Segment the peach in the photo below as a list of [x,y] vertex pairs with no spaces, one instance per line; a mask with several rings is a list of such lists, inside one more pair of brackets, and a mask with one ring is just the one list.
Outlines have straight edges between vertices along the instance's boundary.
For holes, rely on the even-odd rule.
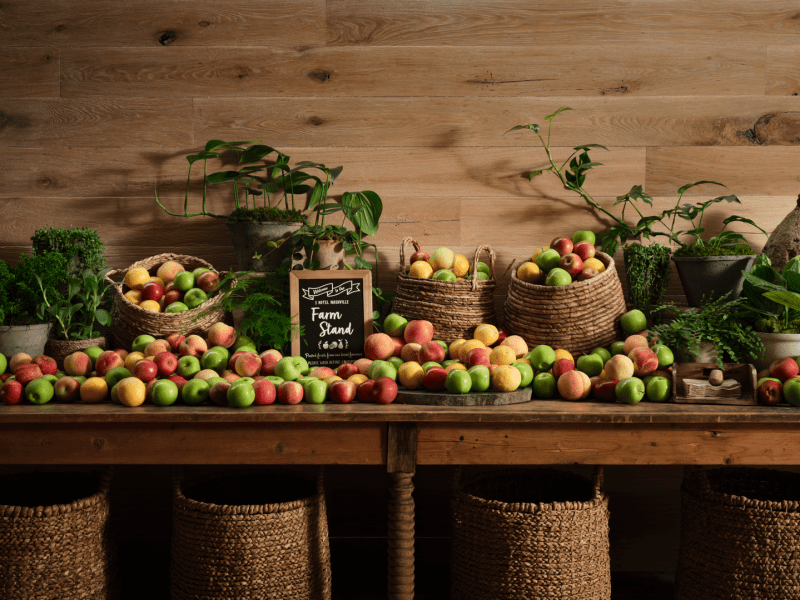
[[298,404],[303,398],[304,394],[304,390],[301,384],[295,381],[284,381],[279,386],[277,390],[277,397],[279,401],[284,404],[291,404],[289,405]]
[[355,364],[351,363],[345,363],[337,367],[336,374],[343,379],[347,379],[355,375],[360,374],[358,368]]
[[415,343],[406,343],[403,348],[400,355],[401,359],[405,362],[420,362],[420,352],[422,345]]
[[185,270],[181,264],[175,261],[165,261],[157,270],[156,276],[160,278],[164,283],[166,285],[173,281],[177,273]]
[[[450,343],[448,350],[449,356],[455,358],[459,356],[460,346],[468,341],[462,338],[460,338]],[[476,337],[472,339],[477,339]]]
[[623,348],[623,352],[626,356],[629,355],[632,350],[637,347],[641,347],[648,348],[649,346],[646,336],[636,334],[629,336],[625,339]]
[[467,361],[467,357],[470,351],[476,348],[485,348],[486,346],[480,340],[472,339],[467,341],[463,344],[458,347],[458,356],[451,356],[451,358],[456,359],[464,363],[468,362]]
[[14,371],[15,378],[20,384],[25,385],[29,382],[44,376],[38,364],[32,363],[26,363],[18,366]]
[[429,341],[421,346],[419,353],[419,363],[432,362],[442,363],[445,360],[446,354],[444,347],[436,341]]
[[395,348],[395,344],[391,337],[384,333],[372,333],[365,342],[364,352],[367,358],[374,360],[385,360],[393,356]]
[[558,381],[562,375],[575,369],[575,365],[567,359],[563,358],[555,361],[555,362],[552,368],[552,374]]
[[284,357],[282,355],[277,349],[270,349],[263,352],[259,355],[262,363],[261,374],[267,376],[274,375],[275,366],[280,359]]
[[123,296],[130,302],[135,305],[139,305],[142,301],[142,290],[128,290]]
[[64,371],[71,376],[88,376],[92,369],[92,362],[90,357],[82,351],[76,351],[64,358]]
[[483,365],[488,367],[491,363],[490,357],[492,351],[488,348],[473,348],[467,353],[466,364],[471,367],[479,365]]
[[557,379],[557,387],[559,395],[566,400],[575,401],[586,397],[591,387],[588,376],[586,374],[576,370],[572,370],[564,373]]
[[[324,380],[326,378],[334,375],[338,375],[338,373],[329,367],[323,366],[319,366],[314,368],[309,372],[309,376]],[[347,378],[339,375],[343,379]]]
[[369,380],[369,378],[365,375],[359,374],[361,373],[356,373],[345,379],[350,380],[348,381],[353,381],[357,386],[364,382]]
[[230,383],[240,378],[238,374],[231,370],[224,370],[220,375],[221,377]]
[[337,381],[341,381],[345,380],[337,375],[333,375],[321,380],[323,381],[329,386],[333,384],[333,383]]
[[239,356],[236,360],[234,367],[235,372],[241,376],[246,377],[252,377],[256,375],[261,371],[262,363],[261,358],[256,353],[250,352],[245,352]]
[[366,358],[359,358],[354,363],[357,368],[359,373],[364,375],[368,375],[369,368],[372,362],[372,359]]
[[453,265],[455,258],[454,252],[448,248],[442,247],[433,252],[429,261],[428,261],[434,271],[442,269],[450,269]]
[[404,338],[407,343],[417,343],[422,345],[433,340],[434,332],[433,324],[429,321],[425,320],[411,320],[407,325],[404,331]]
[[445,367],[445,371],[448,373],[453,370],[467,370],[467,367],[463,364],[459,362],[454,362],[449,364]]
[[43,375],[49,374],[54,375],[58,371],[58,367],[56,361],[51,357],[43,355],[39,355],[32,359],[32,363],[38,365]]
[[179,349],[180,356],[195,356],[199,358],[208,350],[208,347],[206,341],[198,335],[190,335],[180,344]]
[[410,390],[414,390],[420,388],[423,383],[424,372],[419,362],[413,361],[409,361],[400,366],[398,370],[398,379],[401,385]]
[[22,352],[14,355],[9,359],[8,363],[8,367],[9,371],[14,372],[19,365],[31,363],[33,358],[27,353]]
[[406,342],[405,342],[404,338],[400,337],[390,337],[394,345],[392,356],[401,357],[402,350]]
[[611,357],[606,363],[603,371],[600,376],[606,379],[614,379],[618,381],[634,376],[634,365],[630,358],[622,353]]
[[203,369],[194,375],[192,379],[198,379],[207,380],[213,377],[218,377],[218,373],[212,369]]
[[627,357],[634,363],[634,375],[640,377],[647,375],[657,370],[659,365],[658,357],[653,351],[646,347],[635,347]]
[[215,404],[219,406],[228,406],[227,397],[227,392],[231,385],[231,383],[227,381],[219,381],[212,385],[209,391],[209,399]]
[[490,357],[490,364],[501,365],[512,365],[516,360],[516,356],[514,350],[508,346],[504,346],[500,345],[491,350]]
[[101,353],[96,362],[95,370],[98,377],[104,377],[112,369],[119,366],[124,366],[124,361],[118,354],[110,350],[108,350]]
[[123,348],[117,348],[113,351],[120,355],[121,358],[123,358],[123,361],[128,357],[129,351]]
[[179,333],[175,332],[167,335],[165,339],[169,344],[171,352],[177,352],[181,343],[185,340],[185,336]]
[[207,334],[209,342],[212,346],[221,346],[227,348],[231,347],[235,343],[237,336],[235,328],[223,322],[217,322],[210,327]]
[[528,352],[528,345],[522,337],[517,335],[512,335],[505,338],[501,343],[501,345],[509,346],[515,353],[516,358],[523,358]]
[[149,343],[145,348],[144,353],[145,357],[153,357],[163,352],[171,352],[171,345],[167,340],[163,339],[158,339]]

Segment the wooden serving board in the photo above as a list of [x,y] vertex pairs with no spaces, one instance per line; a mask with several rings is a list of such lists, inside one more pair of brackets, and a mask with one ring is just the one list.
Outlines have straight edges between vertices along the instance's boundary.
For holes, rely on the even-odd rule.
[[532,395],[532,389],[528,387],[511,392],[495,392],[489,391],[481,393],[455,394],[444,392],[433,392],[426,390],[406,390],[401,388],[394,403],[436,406],[471,406],[494,405],[507,405],[531,401]]

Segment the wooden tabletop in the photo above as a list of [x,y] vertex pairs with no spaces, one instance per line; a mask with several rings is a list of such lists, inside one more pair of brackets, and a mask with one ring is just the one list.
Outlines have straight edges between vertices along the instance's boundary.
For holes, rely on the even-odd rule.
[[182,406],[160,407],[149,405],[133,408],[108,403],[92,404],[63,404],[0,406],[0,425],[50,423],[150,423],[157,424],[201,422],[206,423],[352,422],[427,422],[609,424],[716,424],[753,423],[783,425],[800,423],[800,409],[786,405],[777,407],[729,406],[641,403],[634,405],[615,403],[552,401],[533,401],[515,405],[450,407],[360,403],[345,405],[327,403],[323,404],[275,405],[240,409],[212,406]]

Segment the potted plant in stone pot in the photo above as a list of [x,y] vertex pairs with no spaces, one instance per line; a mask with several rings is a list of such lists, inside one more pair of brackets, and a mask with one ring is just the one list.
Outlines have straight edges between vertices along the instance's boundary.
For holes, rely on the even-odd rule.
[[49,315],[39,315],[38,306],[43,300],[43,290],[52,299],[60,298],[63,285],[66,280],[67,260],[59,252],[51,252],[33,257],[24,255],[16,265],[10,265],[4,261],[0,261],[0,352],[8,357],[21,352],[27,353],[32,357],[43,354],[52,325]]
[[[284,242],[307,221],[295,198],[310,192],[312,199],[327,192],[327,188],[343,168],[325,169],[326,181],[304,171],[317,165],[303,161],[293,167],[289,166],[290,157],[269,146],[254,142],[225,142],[221,140],[209,140],[201,152],[187,156],[189,167],[184,200],[184,211],[180,213],[170,211],[160,201],[156,190],[156,203],[171,216],[187,217],[203,216],[225,219],[232,235],[240,271],[261,271],[274,270],[288,254],[290,246]],[[229,215],[214,214],[208,210],[209,185],[231,184],[234,207]],[[198,161],[203,161],[202,197],[200,211],[189,212],[192,165]],[[217,159],[235,162],[238,168],[208,174],[208,161]],[[266,161],[271,154],[275,155],[273,162]]]

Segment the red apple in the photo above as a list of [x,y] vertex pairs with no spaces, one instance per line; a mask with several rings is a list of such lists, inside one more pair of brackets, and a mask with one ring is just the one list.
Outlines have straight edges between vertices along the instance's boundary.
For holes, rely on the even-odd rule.
[[16,380],[23,385],[25,385],[29,382],[42,377],[43,375],[39,366],[33,363],[21,364],[15,369],[14,374]]
[[277,391],[273,383],[266,379],[261,379],[256,381],[253,385],[255,396],[254,404],[260,406],[273,404],[277,395]]
[[338,367],[335,374],[343,379],[347,379],[351,376],[359,373],[358,367],[352,363],[344,363]]
[[132,375],[145,383],[147,383],[155,379],[159,375],[160,371],[158,365],[154,360],[146,359],[142,359],[135,363]]
[[554,377],[558,380],[560,376],[567,372],[575,369],[574,363],[568,359],[557,359],[552,368],[552,373]]
[[567,237],[557,237],[550,243],[550,248],[554,249],[559,252],[562,257],[573,252],[573,243],[571,239]]
[[511,335],[508,331],[503,328],[498,328],[498,338],[493,347],[497,347],[496,346],[501,344],[509,335]]
[[166,307],[174,302],[178,301],[182,298],[182,294],[179,290],[172,289],[164,294],[163,299]]
[[434,391],[444,391],[447,372],[444,368],[434,366],[429,368],[425,373],[423,377],[423,385],[427,390]]
[[68,375],[60,378],[54,383],[54,396],[56,400],[63,402],[74,402],[80,400],[80,383],[74,378]]
[[172,333],[163,338],[169,343],[171,351],[176,352],[178,351],[181,343],[185,340],[185,336],[181,334],[176,332],[177,333]]
[[598,400],[604,402],[613,402],[616,400],[616,396],[615,392],[618,381],[614,379],[606,379],[600,381],[593,385],[592,390],[594,397]]
[[383,404],[389,404],[397,397],[398,391],[397,383],[392,379],[388,377],[381,377],[376,380],[372,389],[372,398],[376,403]]
[[599,275],[599,271],[594,268],[590,267],[584,267],[578,275],[576,279],[578,281],[582,281],[590,279]]
[[174,374],[177,369],[178,363],[177,357],[171,352],[162,352],[154,356],[152,360],[156,366],[158,371],[158,376],[162,378],[167,378]]
[[372,389],[374,385],[375,381],[373,380],[367,380],[357,386],[356,391],[357,397],[359,401],[365,402],[372,401]]
[[788,358],[778,359],[772,362],[769,367],[769,375],[779,379],[784,382],[798,375],[800,368],[797,363],[793,358],[787,357]]
[[336,403],[346,404],[351,402],[356,399],[356,394],[357,386],[353,381],[345,380],[338,380],[331,383],[328,392],[331,400]]
[[574,279],[580,274],[583,269],[583,261],[577,254],[571,253],[567,253],[569,254],[563,255],[559,263],[559,267],[565,270]]
[[575,244],[573,249],[573,253],[577,254],[583,261],[592,258],[596,255],[596,249],[594,245],[586,239]]
[[166,378],[176,383],[180,394],[181,390],[182,392],[183,386],[188,382],[185,378],[179,375],[174,374]]
[[142,289],[142,300],[148,300],[159,301],[165,295],[164,288],[160,283],[156,282],[148,282]]
[[207,294],[211,293],[216,288],[220,281],[219,275],[211,271],[205,271],[198,276],[195,285]]
[[37,364],[40,368],[43,375],[48,375],[46,374],[54,375],[58,371],[58,367],[56,361],[52,358],[48,356],[43,355],[39,355],[32,359],[32,363]]
[[428,253],[421,250],[418,250],[413,253],[410,258],[410,264],[419,261],[430,261],[430,256]]
[[763,405],[772,406],[779,404],[782,398],[782,394],[783,386],[781,382],[775,380],[769,379],[764,381],[758,386],[757,395],[759,403]]
[[19,381],[13,380],[5,381],[0,387],[0,399],[7,404],[12,405],[19,404],[22,400],[24,389],[23,385]]
[[98,377],[104,377],[112,369],[119,366],[124,366],[124,359],[114,351],[108,350],[101,353],[96,362],[95,369]]

